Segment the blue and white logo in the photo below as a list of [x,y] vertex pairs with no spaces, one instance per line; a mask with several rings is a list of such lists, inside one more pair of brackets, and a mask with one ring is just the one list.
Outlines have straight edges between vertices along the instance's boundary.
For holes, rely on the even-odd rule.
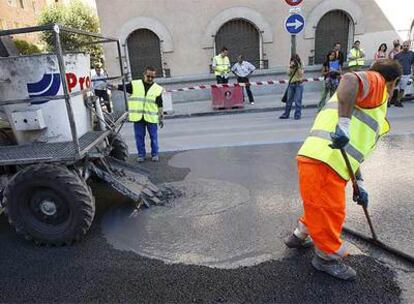
[[[44,74],[41,80],[37,82],[33,83],[27,83],[27,87],[30,98],[36,97],[47,96],[55,96],[59,93],[61,81],[59,73],[54,73],[52,74]],[[47,100],[32,102],[32,104],[37,104],[47,102]]]
[[299,34],[304,28],[305,24],[304,18],[302,15],[298,14],[293,14],[286,19],[285,24],[285,28],[287,32],[293,35]]

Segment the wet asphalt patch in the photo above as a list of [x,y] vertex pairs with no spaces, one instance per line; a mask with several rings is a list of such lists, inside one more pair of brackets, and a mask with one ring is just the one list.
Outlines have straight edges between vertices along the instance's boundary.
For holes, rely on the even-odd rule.
[[269,261],[253,267],[246,267],[230,270],[222,270],[199,266],[169,265],[159,261],[141,257],[131,252],[114,250],[105,241],[96,224],[84,241],[71,247],[56,248],[38,247],[16,238],[13,233],[7,231],[2,223],[0,240],[3,245],[0,254],[0,268],[2,274],[0,278],[0,302],[61,303],[65,302],[148,303],[311,303],[399,303],[400,289],[394,280],[394,273],[371,258],[363,256],[357,256],[349,258],[349,264],[359,271],[356,282],[344,282],[332,279],[324,274],[314,270],[310,264],[311,254],[309,250],[293,252],[290,257],[280,261]]
[[[38,247],[17,237],[8,225],[5,216],[0,216],[0,302],[5,303],[21,302],[40,303],[121,303],[276,303],[399,303],[401,291],[396,281],[394,271],[367,256],[356,256],[349,258],[349,264],[358,270],[358,279],[353,282],[344,282],[333,279],[322,273],[315,271],[310,264],[311,251],[289,251],[288,257],[279,261],[268,261],[252,267],[243,267],[231,270],[178,264],[170,265],[157,260],[142,257],[132,252],[115,250],[106,241],[101,232],[101,223],[102,215],[109,211],[115,202],[122,204],[128,203],[117,195],[106,191],[106,186],[97,184],[94,189],[99,201],[96,219],[89,233],[83,241],[72,246],[59,248]],[[159,173],[170,181],[178,181],[183,179],[187,173],[185,169],[165,168],[159,168]]]

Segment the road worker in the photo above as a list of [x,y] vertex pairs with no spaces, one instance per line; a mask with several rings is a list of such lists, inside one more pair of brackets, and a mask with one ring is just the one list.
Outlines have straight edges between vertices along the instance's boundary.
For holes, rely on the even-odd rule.
[[359,71],[363,68],[365,55],[364,51],[360,48],[360,41],[358,40],[354,42],[353,47],[349,52],[348,57],[348,66],[350,71]]
[[378,139],[389,131],[389,125],[386,119],[387,103],[390,94],[401,77],[402,71],[400,63],[388,59],[374,63],[369,71],[348,73],[344,75],[336,93],[318,114],[308,137],[305,141],[298,153],[297,159],[300,190],[304,208],[304,213],[292,235],[285,240],[285,244],[291,248],[309,247],[313,242],[315,254],[312,260],[312,265],[317,269],[337,278],[350,281],[356,277],[356,271],[342,261],[348,254],[346,243],[340,238],[345,218],[345,190],[347,182],[350,178],[349,172],[342,155],[339,149],[344,149],[349,157],[353,170],[357,177],[360,196],[354,195],[354,201],[363,206],[368,207],[368,194],[363,185],[363,180],[359,168],[361,164],[376,146]]
[[217,84],[227,84],[228,82],[229,72],[230,74],[231,68],[230,61],[228,55],[228,49],[225,47],[223,47],[220,52],[220,54],[216,55],[213,59],[212,66],[213,70],[215,73]]
[[[134,130],[138,155],[137,161],[140,163],[144,162],[146,157],[145,140],[146,130],[148,131],[151,143],[151,160],[155,162],[159,162],[159,157],[158,153],[159,149],[158,140],[158,124],[162,129],[164,116],[163,113],[163,102],[162,97],[163,89],[161,86],[154,82],[156,75],[156,69],[150,66],[145,68],[142,80],[134,80],[130,83],[126,84],[126,91],[130,94],[128,101],[128,115],[129,121],[134,123]],[[117,88],[122,91],[122,84]]]

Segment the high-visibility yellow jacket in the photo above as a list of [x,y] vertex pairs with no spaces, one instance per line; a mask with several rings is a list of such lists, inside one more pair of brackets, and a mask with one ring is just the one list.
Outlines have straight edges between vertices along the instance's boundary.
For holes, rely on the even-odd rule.
[[[355,106],[350,125],[350,142],[345,148],[351,163],[353,171],[356,172],[360,165],[374,149],[379,138],[388,132],[390,128],[388,121],[386,119],[388,94],[385,87],[384,90],[381,104],[375,108],[365,109]],[[317,116],[313,126],[308,137],[305,141],[298,153],[298,155],[307,157],[318,160],[325,163],[335,170],[339,176],[346,180],[350,178],[349,173],[340,150],[328,147],[332,142],[330,133],[334,132],[338,121],[338,101],[337,94],[334,94],[330,100]]]
[[[356,66],[360,66],[364,65],[364,59],[362,58],[359,59],[351,60],[348,62],[348,66],[351,67]],[[352,48],[350,51],[350,57],[355,58],[359,58],[361,55],[361,51],[358,49]]]
[[230,73],[230,61],[228,57],[227,56],[223,57],[219,54],[213,58],[213,67],[216,76],[222,76],[226,74]]
[[132,93],[129,98],[128,101],[129,121],[134,122],[140,121],[143,117],[146,122],[153,123],[159,123],[158,107],[156,103],[156,98],[161,95],[163,91],[162,87],[155,83],[151,86],[145,95],[145,90],[144,85],[142,80],[135,80],[131,82],[132,86]]

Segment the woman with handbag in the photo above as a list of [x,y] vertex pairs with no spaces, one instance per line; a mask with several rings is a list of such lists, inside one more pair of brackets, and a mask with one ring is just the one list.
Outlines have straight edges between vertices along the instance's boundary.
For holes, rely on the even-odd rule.
[[301,117],[302,102],[303,92],[303,78],[304,74],[303,67],[300,57],[297,54],[291,57],[290,64],[287,72],[290,77],[287,90],[285,93],[286,94],[286,104],[284,113],[278,118],[283,119],[288,119],[290,115],[291,109],[294,102],[295,108],[294,119],[298,121]]

